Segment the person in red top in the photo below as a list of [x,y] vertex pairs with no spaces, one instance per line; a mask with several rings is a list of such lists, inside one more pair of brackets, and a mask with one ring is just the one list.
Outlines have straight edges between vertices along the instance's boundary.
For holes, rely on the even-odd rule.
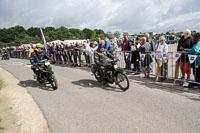
[[131,44],[128,38],[128,35],[126,35],[125,34],[124,39],[122,46],[122,50],[124,53],[124,58],[126,65],[126,69],[129,70],[131,69]]

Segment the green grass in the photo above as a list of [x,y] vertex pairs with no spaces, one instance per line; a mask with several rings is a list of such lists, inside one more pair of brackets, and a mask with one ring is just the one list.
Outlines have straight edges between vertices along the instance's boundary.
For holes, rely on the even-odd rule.
[[0,89],[3,88],[3,82],[4,81],[0,80]]
[[0,130],[5,130],[7,128],[5,128],[1,126],[0,125]]

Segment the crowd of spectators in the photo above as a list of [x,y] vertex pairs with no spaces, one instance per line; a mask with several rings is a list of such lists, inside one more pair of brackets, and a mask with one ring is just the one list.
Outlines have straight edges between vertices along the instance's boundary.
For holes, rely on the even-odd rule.
[[[153,69],[152,63],[154,59],[151,54],[155,52],[156,70],[156,80],[161,81],[167,79],[168,71],[168,62],[167,53],[169,52],[168,47],[169,39],[174,40],[177,38],[174,36],[154,36],[150,38],[149,34],[147,32],[144,36],[136,37],[130,40],[127,34],[122,41],[117,40],[116,38],[110,39],[106,37],[104,39],[98,38],[98,40],[94,42],[90,42],[90,40],[86,40],[82,43],[77,42],[75,43],[69,43],[66,41],[60,41],[51,43],[47,43],[47,51],[50,57],[55,60],[56,64],[63,64],[68,66],[79,67],[83,66],[90,67],[93,62],[93,58],[94,52],[98,47],[100,43],[104,44],[106,50],[107,50],[115,56],[113,57],[119,58],[119,52],[123,53],[123,57],[126,70],[133,71],[137,74],[143,73],[145,78],[149,78],[150,74]],[[196,76],[200,73],[199,62],[199,58],[197,58],[196,64],[190,65],[188,54],[199,54],[199,42],[197,33],[195,34],[196,38],[192,35],[190,30],[186,29],[183,34],[178,41],[177,52],[181,52],[181,55],[177,62],[176,69],[178,72],[179,66],[181,71],[181,79],[184,80],[187,74],[186,80],[190,80],[191,69],[193,69],[195,80],[196,82],[200,82],[199,76]],[[30,53],[34,51],[34,46],[30,45],[29,47],[9,47],[0,49],[0,55],[6,50],[9,54],[11,58],[19,58],[26,59],[30,58]],[[167,56],[163,58],[163,52]]]

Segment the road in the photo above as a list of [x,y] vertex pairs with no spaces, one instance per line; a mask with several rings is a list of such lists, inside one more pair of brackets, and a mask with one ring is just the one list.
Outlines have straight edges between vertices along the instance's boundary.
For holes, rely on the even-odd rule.
[[111,85],[109,86],[102,85],[98,83],[90,72],[76,68],[70,68],[62,66],[53,66],[53,70],[58,81],[59,86],[58,90],[53,91],[48,87],[42,86],[33,79],[33,75],[28,60],[12,59],[8,61],[0,61],[0,66],[10,72],[20,81],[19,85],[25,86],[36,102],[39,106],[48,122],[49,127],[52,133],[135,133],[139,132],[158,133],[200,133],[200,94],[194,94],[181,91],[176,91],[172,89],[167,89],[140,81],[131,79],[130,89],[126,92],[122,92],[116,87]]

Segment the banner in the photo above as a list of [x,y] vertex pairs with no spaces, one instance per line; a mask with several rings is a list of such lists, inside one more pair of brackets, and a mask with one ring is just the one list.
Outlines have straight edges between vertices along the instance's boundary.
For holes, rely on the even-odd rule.
[[146,55],[147,54],[140,54],[140,57],[143,62],[144,60],[144,59]]
[[43,45],[46,52],[47,52],[47,50],[46,41],[42,30],[42,26],[40,29],[43,41]]
[[181,54],[182,53],[174,53],[174,57],[177,62],[179,58],[180,58]]
[[165,61],[167,59],[168,55],[167,53],[162,53],[162,57]]
[[162,54],[160,53],[156,53],[156,59],[161,59],[162,58]]
[[150,54],[150,55],[152,59],[153,61],[155,57],[155,54]]
[[190,64],[194,63],[194,62],[198,56],[199,55],[187,55],[189,56],[189,60]]

